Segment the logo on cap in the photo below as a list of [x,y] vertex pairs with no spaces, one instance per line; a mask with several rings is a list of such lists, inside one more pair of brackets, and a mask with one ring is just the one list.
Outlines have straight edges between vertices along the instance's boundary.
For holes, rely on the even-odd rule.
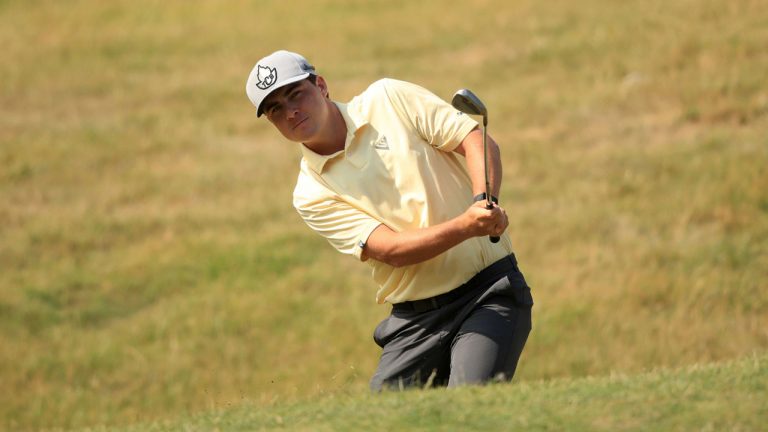
[[301,69],[305,72],[310,73],[314,73],[315,69],[314,67],[305,61],[301,61],[300,66]]
[[258,65],[257,77],[258,81],[256,85],[259,89],[265,90],[275,84],[277,80],[277,72],[275,68],[271,68],[267,66]]

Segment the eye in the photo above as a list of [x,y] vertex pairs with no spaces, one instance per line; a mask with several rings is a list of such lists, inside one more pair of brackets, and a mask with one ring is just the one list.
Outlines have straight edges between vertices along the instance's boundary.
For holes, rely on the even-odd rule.
[[281,111],[282,107],[280,104],[275,104],[266,109],[266,113],[268,117],[271,117],[277,114]]

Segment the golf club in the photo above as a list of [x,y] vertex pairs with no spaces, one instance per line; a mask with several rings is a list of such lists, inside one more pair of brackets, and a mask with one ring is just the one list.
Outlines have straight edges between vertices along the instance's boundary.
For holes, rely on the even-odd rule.
[[[493,205],[491,199],[491,190],[489,182],[489,177],[487,155],[487,124],[488,120],[487,109],[481,100],[472,92],[468,89],[460,89],[455,94],[452,99],[451,103],[453,107],[464,113],[472,115],[481,115],[483,118],[483,157],[485,180],[486,204],[486,209],[492,209]],[[490,240],[493,244],[499,241],[501,237],[490,236]]]

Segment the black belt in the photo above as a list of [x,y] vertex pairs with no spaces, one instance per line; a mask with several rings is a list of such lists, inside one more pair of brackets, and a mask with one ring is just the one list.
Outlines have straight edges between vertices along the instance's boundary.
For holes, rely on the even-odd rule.
[[478,273],[468,281],[457,288],[450,291],[433,297],[422,299],[397,303],[393,305],[393,312],[424,312],[440,308],[454,301],[468,293],[485,286],[495,278],[501,275],[509,272],[517,268],[517,262],[514,253],[499,260],[484,269]]

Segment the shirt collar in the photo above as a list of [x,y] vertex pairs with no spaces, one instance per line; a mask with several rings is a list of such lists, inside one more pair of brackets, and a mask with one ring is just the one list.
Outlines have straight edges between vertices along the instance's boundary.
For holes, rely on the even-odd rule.
[[366,119],[350,105],[333,101],[341,113],[346,125],[347,132],[344,149],[330,155],[321,155],[311,150],[303,144],[300,144],[302,155],[310,168],[318,174],[321,174],[324,166],[329,160],[339,157],[343,153],[347,157],[347,152],[351,150],[351,145],[354,144],[354,137],[360,129],[368,123]]

